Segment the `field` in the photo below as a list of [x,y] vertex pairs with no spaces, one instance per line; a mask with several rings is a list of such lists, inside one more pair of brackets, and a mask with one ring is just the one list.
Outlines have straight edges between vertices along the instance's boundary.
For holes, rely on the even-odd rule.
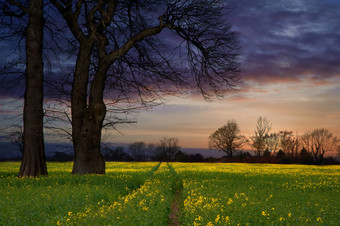
[[111,162],[107,163],[106,175],[71,176],[72,163],[48,163],[49,176],[40,178],[16,178],[20,163],[2,162],[0,166],[0,225],[63,225],[67,224],[94,225],[166,225],[170,224],[191,225],[298,225],[305,224],[316,225],[320,224],[333,225],[340,225],[340,166],[317,166],[249,164],[177,163],[159,163],[153,162],[143,163]]

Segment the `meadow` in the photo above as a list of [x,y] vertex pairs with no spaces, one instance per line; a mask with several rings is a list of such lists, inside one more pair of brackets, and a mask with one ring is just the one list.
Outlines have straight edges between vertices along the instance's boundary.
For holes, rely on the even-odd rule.
[[[304,225],[340,225],[340,166],[315,166],[293,165],[203,163],[164,163],[148,162],[144,163],[122,162],[108,162],[106,166],[106,175],[95,175],[79,176],[71,175],[72,163],[48,163],[49,176],[38,178],[17,178],[19,163],[9,162],[0,162],[0,225],[65,225],[69,224],[92,225],[167,225],[175,218],[180,225]],[[178,209],[174,209],[174,203],[178,205]]]

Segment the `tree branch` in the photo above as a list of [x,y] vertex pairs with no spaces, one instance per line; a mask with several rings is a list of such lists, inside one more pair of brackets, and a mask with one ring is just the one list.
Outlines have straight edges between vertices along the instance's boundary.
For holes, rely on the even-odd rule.
[[14,6],[16,6],[22,10],[23,12],[28,14],[28,12],[29,12],[27,7],[24,7],[21,3],[11,0],[7,0],[8,3]]
[[108,56],[109,62],[113,62],[117,59],[126,54],[135,43],[142,40],[147,37],[150,36],[157,34],[161,32],[163,28],[168,27],[163,22],[162,18],[160,16],[159,21],[160,19],[160,24],[157,26],[150,28],[144,30],[139,33],[126,42],[122,47],[117,50],[110,52]]
[[79,42],[85,41],[85,36],[79,26],[78,22],[78,18],[81,8],[82,1],[81,0],[77,2],[76,11],[76,13],[73,13],[71,7],[65,7],[56,0],[50,0],[50,1],[57,9],[66,21],[68,25],[69,28],[75,37]]

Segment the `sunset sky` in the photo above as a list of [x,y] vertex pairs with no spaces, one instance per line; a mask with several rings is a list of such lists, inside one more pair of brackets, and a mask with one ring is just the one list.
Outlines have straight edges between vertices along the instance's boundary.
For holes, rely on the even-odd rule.
[[272,132],[277,132],[281,130],[289,130],[300,135],[307,131],[319,128],[326,128],[340,138],[340,1],[332,0],[321,1],[317,0],[292,0],[272,1],[232,0],[231,5],[234,9],[229,19],[235,30],[239,32],[241,41],[241,68],[242,83],[239,90],[229,93],[225,99],[206,103],[200,96],[195,96],[179,98],[170,98],[167,104],[155,108],[151,111],[140,113],[137,118],[139,124],[121,127],[121,131],[125,136],[118,135],[110,136],[110,142],[123,142],[140,141],[155,142],[162,136],[179,137],[182,147],[208,148],[208,136],[230,119],[235,119],[238,123],[243,134],[251,136],[254,132],[257,118],[261,116],[272,122]]
[[[208,136],[231,119],[235,119],[239,125],[242,133],[246,135],[253,135],[257,118],[261,116],[272,122],[272,132],[277,132],[281,130],[289,130],[300,135],[307,131],[319,128],[329,129],[336,136],[340,138],[340,0],[255,0],[231,0],[231,6],[233,10],[229,17],[229,22],[233,25],[233,29],[239,32],[241,48],[241,82],[238,89],[227,94],[224,99],[207,102],[200,96],[171,97],[167,98],[167,103],[136,115],[137,124],[120,126],[119,130],[124,136],[114,131],[103,132],[107,142],[128,143],[137,141],[156,142],[162,137],[178,137],[181,146],[187,148],[208,148]],[[3,128],[17,104],[11,104],[8,97],[2,98],[0,106],[0,117]]]

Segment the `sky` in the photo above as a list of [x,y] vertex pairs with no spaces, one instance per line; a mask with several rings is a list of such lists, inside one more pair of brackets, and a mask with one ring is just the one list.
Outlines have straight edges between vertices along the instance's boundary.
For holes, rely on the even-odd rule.
[[281,130],[288,130],[300,135],[307,131],[319,128],[325,128],[331,131],[335,136],[340,137],[340,1],[330,0],[285,0],[281,1],[261,0],[234,0],[230,2],[233,10],[228,20],[239,33],[241,44],[241,74],[242,82],[239,89],[226,95],[224,99],[206,103],[200,96],[194,96],[179,98],[169,98],[166,104],[155,108],[151,111],[140,113],[137,118],[138,124],[120,128],[124,136],[116,135],[110,136],[110,140],[122,142],[138,141],[155,142],[162,136],[179,137],[182,147],[203,148],[208,148],[208,136],[229,120],[234,119],[239,125],[242,133],[246,135],[254,134],[257,119],[261,116],[267,118],[272,124],[272,132],[277,132]]
[[[288,130],[300,135],[307,131],[319,128],[326,128],[336,136],[340,138],[340,19],[340,0],[243,0],[230,0],[230,6],[234,9],[227,19],[239,34],[241,50],[240,54],[241,66],[241,82],[238,89],[227,93],[224,99],[207,102],[202,97],[197,95],[178,97],[169,97],[164,105],[157,106],[151,110],[138,113],[135,117],[138,123],[119,127],[120,134],[115,131],[104,131],[103,136],[106,142],[123,143],[128,143],[140,141],[155,143],[162,137],[177,137],[182,148],[208,148],[208,136],[232,118],[238,123],[242,134],[249,136],[254,133],[258,116],[265,117],[272,123],[272,132],[277,132],[281,130]],[[17,109],[16,105],[2,99],[0,105],[0,123],[4,124]]]

